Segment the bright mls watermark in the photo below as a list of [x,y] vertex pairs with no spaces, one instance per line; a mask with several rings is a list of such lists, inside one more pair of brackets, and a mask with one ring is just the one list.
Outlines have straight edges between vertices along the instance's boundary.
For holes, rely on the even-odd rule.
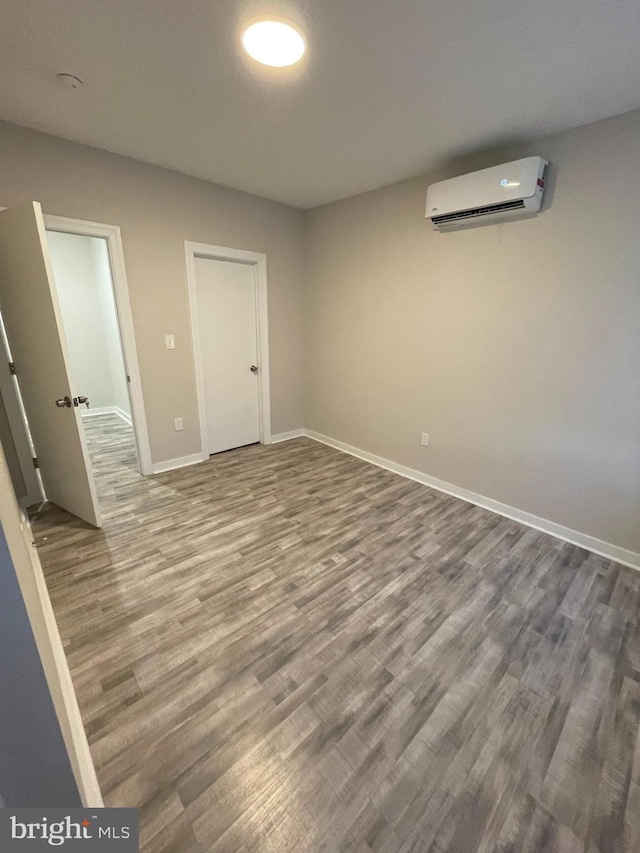
[[91,853],[95,850],[99,853],[138,853],[138,810],[129,808],[93,809],[30,808],[24,809],[0,808],[0,852],[37,853],[54,849]]

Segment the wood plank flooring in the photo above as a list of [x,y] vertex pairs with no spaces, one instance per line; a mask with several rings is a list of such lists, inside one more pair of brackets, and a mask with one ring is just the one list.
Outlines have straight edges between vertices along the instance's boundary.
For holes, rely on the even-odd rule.
[[108,415],[87,422],[106,527],[97,532],[52,507],[34,522],[37,541],[107,805],[139,805],[144,853],[417,853],[539,853],[636,853],[640,848],[640,574],[306,439],[232,451],[193,467],[147,479],[137,475],[130,429]]

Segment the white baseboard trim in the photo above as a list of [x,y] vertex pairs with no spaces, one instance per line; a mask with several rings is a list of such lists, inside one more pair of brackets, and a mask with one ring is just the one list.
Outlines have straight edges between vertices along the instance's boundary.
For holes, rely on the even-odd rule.
[[130,425],[132,425],[132,417],[117,406],[110,406],[108,407],[98,407],[87,409],[81,409],[81,415],[83,418],[102,415],[111,414],[116,415]]
[[[201,453],[197,453],[191,455],[162,462],[153,465],[151,473],[156,474],[162,473],[193,465],[205,461],[210,457],[206,454]],[[285,441],[306,436],[307,433],[305,429],[301,428],[287,432],[274,435],[271,438],[271,444]]]
[[100,415],[111,414],[115,414],[115,407],[96,407],[88,409],[81,407],[80,413],[83,418]]
[[124,421],[129,425],[132,426],[132,416],[127,413],[123,410],[118,407],[114,407],[114,413],[116,414]]
[[321,434],[311,430],[305,430],[304,434],[312,439],[397,474],[480,507],[518,522],[636,570],[640,570],[640,554],[571,529],[441,480]]
[[197,464],[208,459],[208,456],[202,452],[153,464],[152,469],[152,474],[158,474]]
[[282,442],[306,436],[308,432],[303,428],[299,428],[290,431],[272,435],[270,444],[273,444]]

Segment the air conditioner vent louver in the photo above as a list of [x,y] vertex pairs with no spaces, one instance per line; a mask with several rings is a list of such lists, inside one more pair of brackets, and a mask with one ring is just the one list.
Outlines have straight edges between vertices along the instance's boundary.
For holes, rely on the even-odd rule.
[[425,215],[436,231],[452,231],[460,229],[531,217],[540,211],[543,197],[548,161],[538,156],[532,156],[431,184],[427,190]]
[[521,209],[526,208],[523,199],[513,201],[505,202],[437,216],[432,216],[431,219],[435,225],[441,225],[493,214],[506,211]]

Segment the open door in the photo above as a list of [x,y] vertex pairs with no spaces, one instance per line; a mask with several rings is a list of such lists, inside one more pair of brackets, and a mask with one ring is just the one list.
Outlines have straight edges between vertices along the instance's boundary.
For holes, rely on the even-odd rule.
[[45,230],[40,203],[32,203],[0,212],[0,308],[23,402],[47,499],[96,527],[101,524],[95,487],[76,397],[69,372],[66,340],[47,248]]

